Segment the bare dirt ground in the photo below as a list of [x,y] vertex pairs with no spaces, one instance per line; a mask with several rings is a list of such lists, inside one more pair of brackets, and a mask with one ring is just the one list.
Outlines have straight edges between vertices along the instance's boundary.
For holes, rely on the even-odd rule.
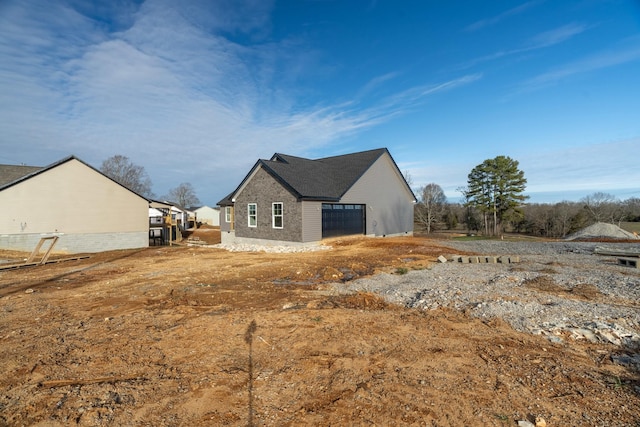
[[[404,269],[427,269],[443,251],[446,242],[415,237],[380,239],[348,238],[330,241],[333,250],[295,254],[233,253],[213,248],[176,246],[94,254],[85,259],[0,272],[0,425],[235,426],[258,425],[399,425],[453,426],[514,426],[519,421],[543,417],[547,426],[640,426],[640,374],[610,361],[614,346],[573,341],[557,345],[541,337],[517,332],[499,320],[484,322],[450,310],[420,311],[391,306],[372,294],[336,295],[326,283]],[[219,231],[203,229],[197,236],[211,243],[219,241]],[[0,258],[22,257],[26,254],[2,252]]]

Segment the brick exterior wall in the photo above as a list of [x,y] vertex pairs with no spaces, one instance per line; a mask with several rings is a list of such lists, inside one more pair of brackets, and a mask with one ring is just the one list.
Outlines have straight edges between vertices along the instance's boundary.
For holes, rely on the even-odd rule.
[[[241,238],[261,239],[298,242],[302,242],[302,209],[301,204],[296,198],[268,173],[259,168],[236,197],[235,204],[235,236]],[[283,203],[283,229],[274,229],[272,225],[272,205],[275,201]],[[257,227],[248,227],[248,203],[257,203]]]

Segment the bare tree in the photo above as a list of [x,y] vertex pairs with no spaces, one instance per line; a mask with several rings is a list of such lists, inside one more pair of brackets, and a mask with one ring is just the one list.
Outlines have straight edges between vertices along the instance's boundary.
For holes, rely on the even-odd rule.
[[408,169],[403,172],[403,176],[405,180],[409,187],[412,187],[413,185],[413,178]]
[[151,190],[151,181],[143,167],[132,163],[127,156],[120,155],[116,155],[103,161],[100,171],[104,174],[122,185],[139,194],[149,198],[154,196]]
[[616,197],[612,194],[601,192],[597,192],[580,199],[584,203],[584,207],[595,222],[608,222],[612,223],[619,222],[621,217],[620,206]]
[[419,196],[420,200],[416,207],[416,220],[420,223],[425,226],[427,233],[431,233],[432,224],[440,220],[444,212],[446,205],[446,197],[441,187],[435,183],[431,183],[419,189]]
[[627,221],[633,221],[640,222],[640,198],[636,197],[632,197],[623,202],[623,209],[625,213],[625,217]]
[[195,192],[193,186],[189,183],[181,183],[178,187],[171,189],[165,199],[177,203],[181,206],[186,208],[193,207],[201,203]]

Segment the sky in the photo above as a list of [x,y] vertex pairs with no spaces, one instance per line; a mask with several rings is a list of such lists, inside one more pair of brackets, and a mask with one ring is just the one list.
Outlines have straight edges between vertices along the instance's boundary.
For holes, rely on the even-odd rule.
[[530,204],[577,200],[600,191],[624,200],[640,196],[640,0],[437,1],[433,0],[143,0],[0,0],[0,164],[47,166],[72,154],[98,169],[104,160],[120,154],[146,170],[158,198],[184,182],[192,185],[202,204],[212,206],[236,188],[258,159],[269,159],[275,152],[314,159],[386,147],[415,190],[432,182],[440,186],[450,200],[459,200],[471,169],[489,159],[506,155],[517,161],[527,180],[526,191]]

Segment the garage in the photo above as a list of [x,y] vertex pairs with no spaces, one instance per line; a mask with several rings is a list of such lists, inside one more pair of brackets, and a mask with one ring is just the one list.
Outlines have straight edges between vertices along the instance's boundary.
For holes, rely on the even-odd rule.
[[365,234],[365,205],[359,204],[337,204],[323,203],[322,208],[322,237],[325,238],[348,235],[361,234]]

